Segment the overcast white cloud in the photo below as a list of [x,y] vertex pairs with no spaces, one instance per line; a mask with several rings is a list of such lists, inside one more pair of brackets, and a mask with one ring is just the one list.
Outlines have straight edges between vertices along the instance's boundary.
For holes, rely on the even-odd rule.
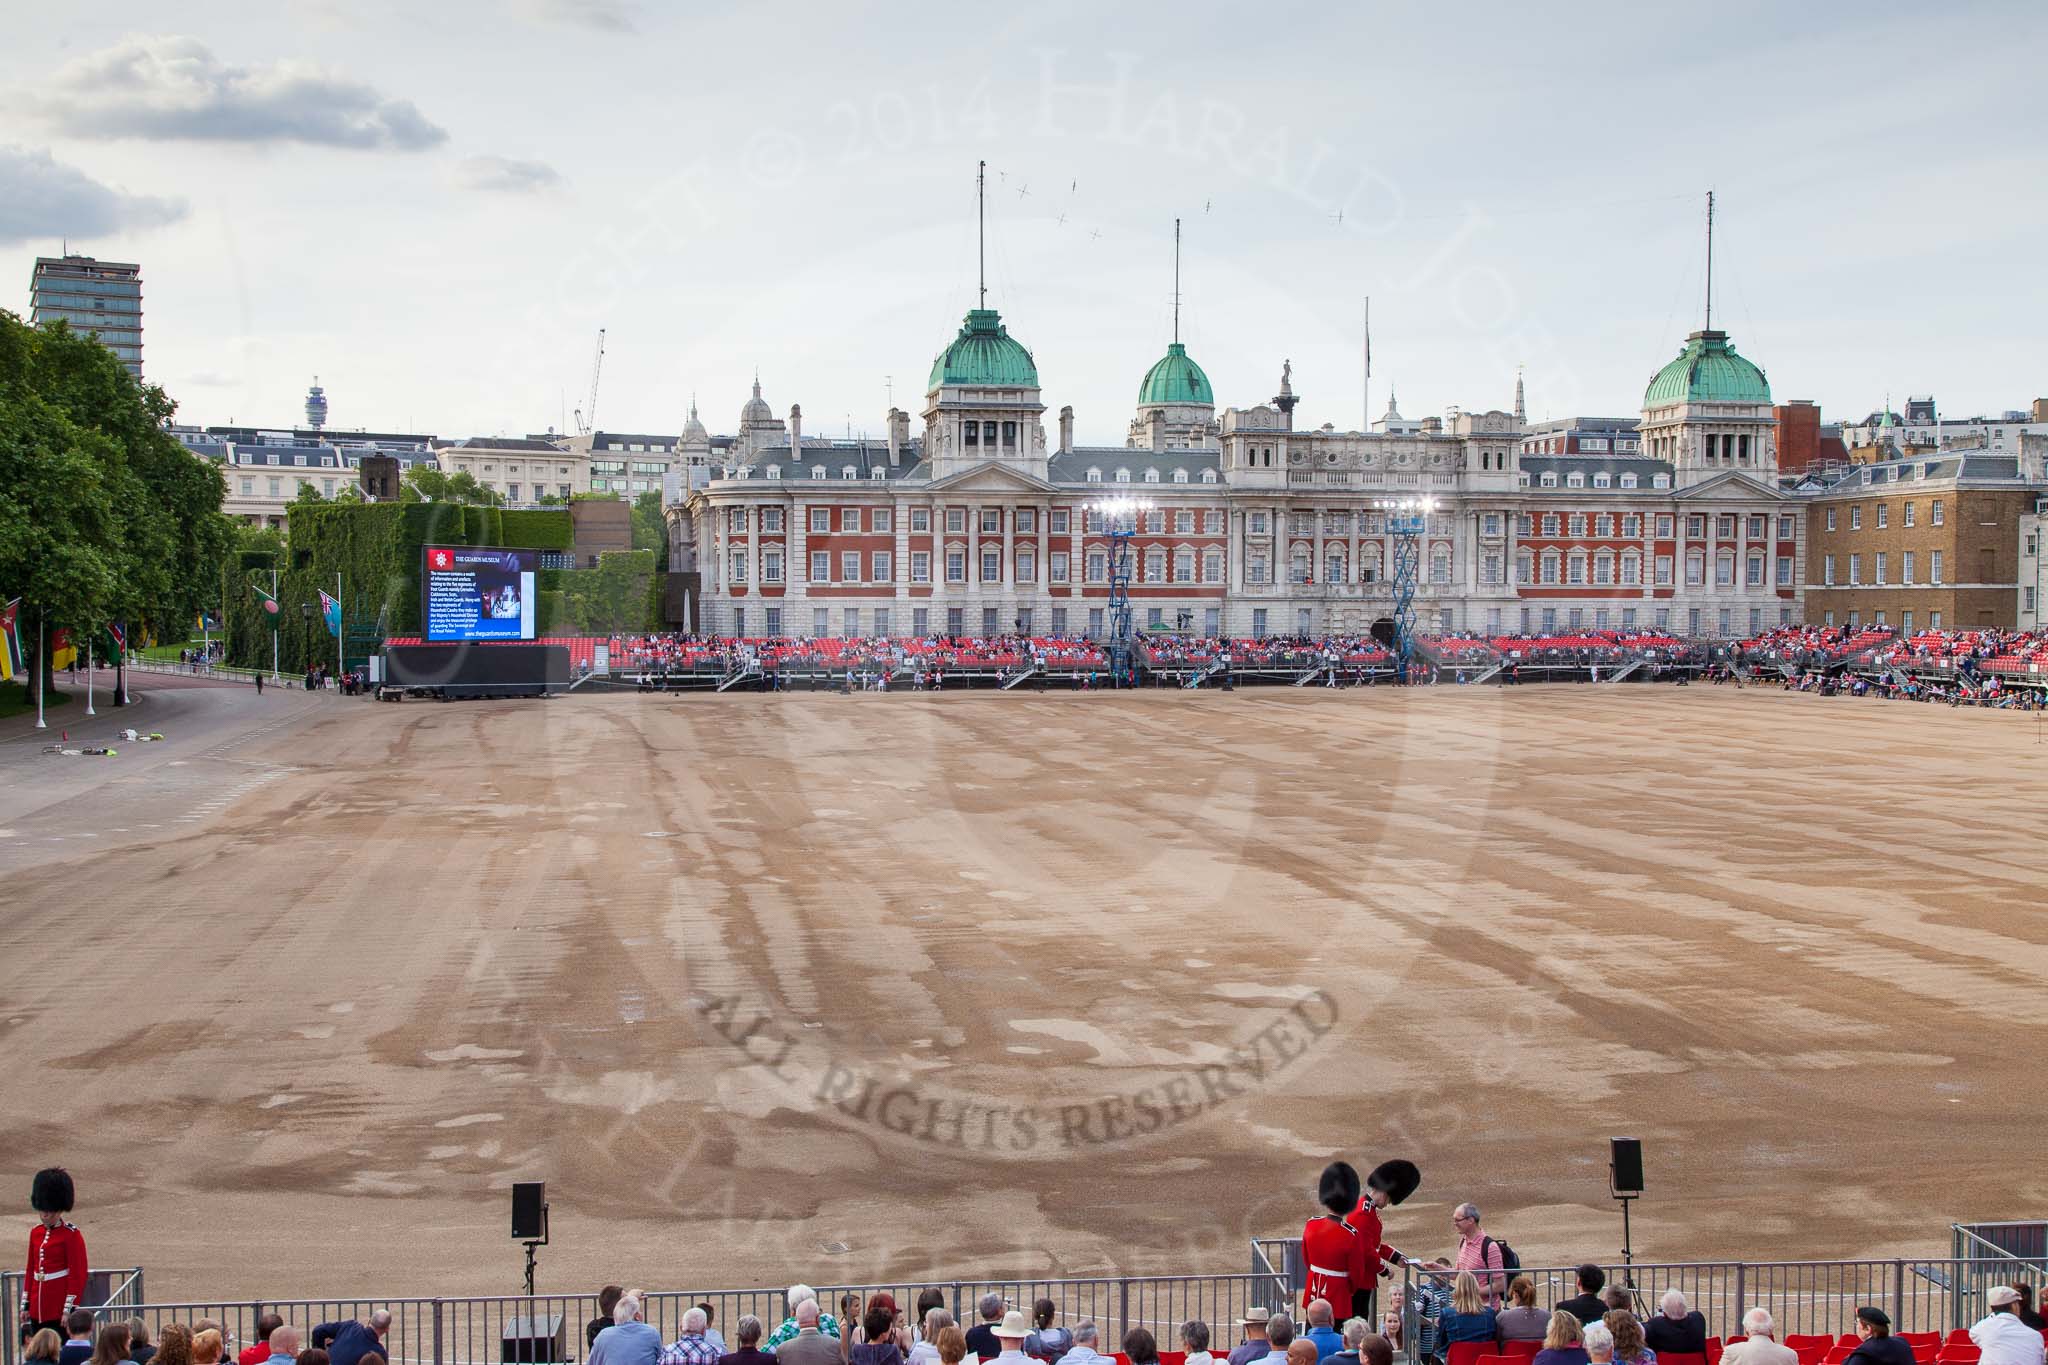
[[47,151],[0,145],[0,243],[10,244],[57,239],[88,242],[122,232],[165,225],[184,217],[189,209],[183,199],[128,194],[101,183],[77,168],[56,161]]
[[286,59],[260,66],[237,66],[221,61],[202,41],[186,35],[133,36],[65,64],[34,97],[36,107],[55,131],[75,137],[242,142],[283,141],[368,149],[421,150],[445,142],[447,133],[426,118],[409,99],[388,98],[361,80],[308,63]]
[[609,32],[628,33],[637,32],[636,6],[617,0],[529,0],[530,7],[540,18]]
[[565,182],[554,168],[540,161],[514,159],[495,155],[480,155],[463,159],[457,169],[458,183],[465,189],[492,192],[531,193],[559,189]]

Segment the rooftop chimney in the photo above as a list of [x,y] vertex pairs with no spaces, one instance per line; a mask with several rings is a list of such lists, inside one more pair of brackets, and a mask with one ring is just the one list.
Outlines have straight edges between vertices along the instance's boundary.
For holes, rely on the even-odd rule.
[[1062,453],[1073,450],[1073,434],[1074,412],[1071,405],[1063,405],[1059,413],[1059,448]]
[[788,420],[790,445],[797,458],[801,459],[802,423],[801,405],[792,404]]

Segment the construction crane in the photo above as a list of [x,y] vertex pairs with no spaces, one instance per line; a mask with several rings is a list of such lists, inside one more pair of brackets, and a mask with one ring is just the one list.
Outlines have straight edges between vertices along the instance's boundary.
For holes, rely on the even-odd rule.
[[606,334],[605,329],[600,328],[598,332],[587,404],[574,411],[577,435],[588,436],[594,427],[598,391]]

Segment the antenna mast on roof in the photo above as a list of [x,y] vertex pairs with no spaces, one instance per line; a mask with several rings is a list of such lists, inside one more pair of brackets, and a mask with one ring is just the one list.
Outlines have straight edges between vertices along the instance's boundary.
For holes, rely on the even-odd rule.
[[1370,395],[1371,362],[1370,339],[1370,297],[1366,295],[1364,304],[1363,394],[1364,418],[1361,430],[1370,432],[1371,428]]
[[1181,220],[1177,217],[1175,221],[1174,260],[1173,329],[1172,341],[1179,343],[1180,291],[1179,287],[1180,273],[1181,229]]
[[1706,287],[1705,330],[1711,330],[1713,248],[1714,192],[1710,189],[1707,194],[1706,229]]
[[977,213],[979,308],[986,309],[985,243],[985,173],[986,161],[978,162],[977,181]]

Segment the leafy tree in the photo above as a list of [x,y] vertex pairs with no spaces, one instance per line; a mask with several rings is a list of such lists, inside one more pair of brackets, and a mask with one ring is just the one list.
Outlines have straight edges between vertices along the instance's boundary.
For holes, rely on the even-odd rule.
[[656,556],[655,566],[658,571],[666,572],[668,568],[669,541],[660,492],[651,490],[639,494],[634,500],[631,516],[632,547],[637,550],[652,550]]
[[502,496],[480,484],[470,473],[463,471],[450,475],[435,467],[416,464],[409,469],[401,486],[401,502],[451,502],[469,505],[497,506],[503,503]]
[[107,347],[58,323],[32,329],[16,315],[0,309],[0,592],[24,598],[24,627],[69,628],[81,636],[118,620],[135,627],[181,630],[199,610],[216,605],[219,568],[234,539],[233,523],[220,512],[224,486],[219,468],[195,456],[164,430],[176,407],[157,385],[138,385]]

